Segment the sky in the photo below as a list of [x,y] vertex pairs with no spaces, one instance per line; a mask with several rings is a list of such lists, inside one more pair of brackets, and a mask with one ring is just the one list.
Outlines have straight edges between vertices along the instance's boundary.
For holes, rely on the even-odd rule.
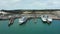
[[60,9],[60,0],[0,0],[0,9],[12,10],[15,9]]

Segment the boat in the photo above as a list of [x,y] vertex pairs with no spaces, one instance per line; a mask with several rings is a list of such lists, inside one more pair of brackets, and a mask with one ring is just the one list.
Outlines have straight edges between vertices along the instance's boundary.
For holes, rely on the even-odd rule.
[[48,23],[52,22],[52,18],[47,15],[42,15],[41,18],[43,22],[48,22]]
[[41,18],[43,22],[46,22],[47,21],[45,17],[42,15],[41,14]]
[[27,21],[27,18],[26,17],[22,17],[20,18],[19,19],[19,24],[22,24]]
[[50,23],[52,22],[52,18],[50,17],[47,18],[49,24]]
[[14,19],[12,17],[11,19],[10,17],[8,26],[10,26],[14,23]]

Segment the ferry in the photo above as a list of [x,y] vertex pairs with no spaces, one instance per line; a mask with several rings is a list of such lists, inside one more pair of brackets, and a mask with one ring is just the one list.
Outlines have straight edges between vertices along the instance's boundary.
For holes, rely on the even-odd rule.
[[23,18],[19,18],[19,24],[22,24],[27,21],[27,18],[25,17],[21,17]]

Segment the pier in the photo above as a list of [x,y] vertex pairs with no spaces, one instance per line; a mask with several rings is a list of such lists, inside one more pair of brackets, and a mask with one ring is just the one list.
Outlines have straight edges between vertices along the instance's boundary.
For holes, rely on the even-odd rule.
[[[9,26],[14,23],[14,20],[17,19],[21,18],[22,16],[27,18],[28,21],[29,19],[33,18],[35,23],[36,23],[36,18],[39,18],[40,20],[42,14],[43,15],[47,15],[53,19],[54,20],[60,20],[60,10],[5,10],[4,12],[3,10],[3,14],[1,11],[0,16],[0,21],[1,19],[4,20],[9,20],[9,25],[7,26]],[[4,13],[5,13],[5,14],[4,15]],[[49,23],[49,22],[48,21],[48,23]]]
[[[28,18],[40,18],[41,16],[42,15],[49,15],[52,19],[56,20],[60,20],[60,17],[56,16],[57,15],[48,14],[34,14],[36,15],[32,14],[23,14],[19,15],[21,14],[18,15],[14,14],[16,15],[11,15],[12,17],[13,18],[15,19],[16,18],[21,18],[19,17],[24,16]],[[0,19],[10,19],[11,17],[8,16],[0,16]]]
[[[4,14],[1,12],[2,15],[4,15],[4,16],[1,16],[0,15],[0,19],[10,19],[11,17],[15,18],[13,19],[17,18],[21,18],[19,17],[24,16],[28,18],[35,18],[33,19],[38,18],[40,18],[42,14],[43,15],[49,15],[52,19],[56,20],[60,20],[60,16],[59,18],[60,14],[60,10],[54,10],[50,9],[52,10],[6,10],[2,12],[5,12],[7,14]],[[5,16],[5,15],[9,15],[8,16]],[[8,14],[12,14],[10,15]],[[10,17],[9,16],[10,16],[12,16]]]
[[22,14],[22,16],[24,16],[28,18],[40,18],[41,16],[42,15],[49,15],[49,17],[50,17],[54,20],[60,20],[60,17],[56,16],[57,15],[48,14],[34,14],[36,15],[30,14]]

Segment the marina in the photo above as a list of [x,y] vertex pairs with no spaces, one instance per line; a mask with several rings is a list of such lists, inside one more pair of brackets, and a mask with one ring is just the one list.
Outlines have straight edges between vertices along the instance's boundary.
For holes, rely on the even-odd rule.
[[[18,11],[16,12],[16,11],[13,11],[11,12],[10,10],[9,11],[3,11],[3,12],[0,12],[0,26],[1,28],[0,28],[0,34],[17,34],[17,33],[20,34],[21,33],[21,34],[38,34],[39,33],[39,34],[59,34],[60,33],[60,15],[58,10],[58,14],[57,11],[52,11],[51,13],[50,11],[46,11],[46,10],[42,11],[41,10],[38,11],[38,10],[31,10],[30,12],[29,10],[24,10],[20,12],[20,11]],[[50,23],[50,22],[52,22]],[[10,12],[9,11],[10,11]],[[44,11],[45,11],[45,12]],[[57,14],[56,14],[57,13]],[[58,32],[57,32],[58,31]]]
[[[17,15],[16,13],[18,12],[14,13],[10,12],[12,13],[8,12],[9,13],[4,12],[0,12],[1,13],[3,14],[0,16],[0,20],[9,20],[9,25],[14,23],[15,19],[19,19],[19,21],[17,21],[21,24],[25,22],[30,18],[32,18],[36,21],[35,19],[37,18],[41,18],[42,21],[45,22],[49,23],[53,21],[54,20],[60,20],[60,16],[59,18],[60,15],[56,16],[58,15],[55,13],[57,11],[47,12],[49,11],[44,12],[40,11],[37,12],[33,10],[32,12],[30,11],[23,11],[20,15],[19,11]],[[58,10],[58,12],[59,12],[59,11]],[[23,17],[22,18],[22,16],[23,16]]]
[[60,0],[0,0],[0,34],[60,34]]
[[[35,14],[37,15],[31,14],[23,14],[19,15],[15,16],[16,15],[4,16],[2,17],[1,15],[0,19],[4,20],[2,19],[8,19],[9,20],[11,18],[15,19],[16,18],[21,18],[21,16],[28,18],[26,19],[31,18],[41,18],[41,14]],[[54,20],[60,20],[58,17],[53,15],[49,14],[49,17],[53,19]],[[41,19],[45,19],[46,22],[46,19],[44,18]],[[46,13],[45,15],[47,15]]]

